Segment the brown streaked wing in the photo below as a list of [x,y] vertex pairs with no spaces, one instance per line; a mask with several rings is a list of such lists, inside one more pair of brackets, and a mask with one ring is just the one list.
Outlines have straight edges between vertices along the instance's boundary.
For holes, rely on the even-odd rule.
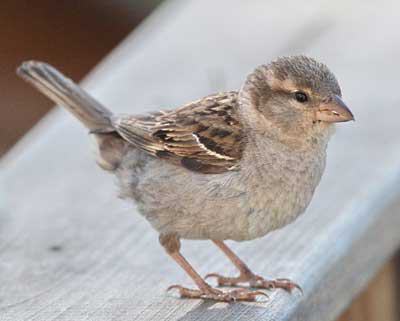
[[235,169],[244,149],[244,139],[243,130],[237,114],[237,92],[227,92],[209,96],[172,111],[164,111],[140,117],[124,116],[117,117],[113,123],[118,133],[130,143],[154,156],[181,165],[190,170],[205,173],[220,173]]

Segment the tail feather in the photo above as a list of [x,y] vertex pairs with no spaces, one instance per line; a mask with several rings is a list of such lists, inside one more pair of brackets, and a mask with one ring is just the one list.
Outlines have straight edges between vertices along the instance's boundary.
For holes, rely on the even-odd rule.
[[17,74],[44,94],[56,103],[66,108],[87,127],[90,131],[94,132],[98,131],[105,132],[114,130],[111,124],[112,113],[75,83],[51,66],[45,63],[36,61],[26,61],[17,70]]

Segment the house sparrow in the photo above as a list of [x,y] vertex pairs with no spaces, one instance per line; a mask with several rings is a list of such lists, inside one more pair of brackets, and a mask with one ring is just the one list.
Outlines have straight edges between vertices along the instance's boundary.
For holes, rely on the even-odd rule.
[[[211,299],[221,301],[244,300],[249,302],[266,293],[253,288],[281,288],[289,291],[301,287],[287,279],[268,280],[253,273],[223,242],[228,239],[240,241],[258,238],[295,220],[308,206],[325,168],[326,148],[335,123],[353,120],[353,116],[342,100],[340,87],[334,75],[325,65],[305,56],[282,57],[266,65],[259,66],[248,76],[240,90],[213,94],[174,110],[162,111],[141,116],[115,115],[90,96],[81,88],[52,67],[42,62],[31,61],[23,63],[18,70],[19,75],[55,102],[65,107],[83,123],[95,137],[98,145],[98,164],[104,169],[112,172],[117,176],[121,194],[125,198],[135,200],[140,212],[159,233],[160,242],[167,252],[195,282],[197,289],[190,289],[177,285],[169,287],[177,289],[182,297]],[[211,239],[240,271],[239,277],[225,277],[211,272],[207,277],[215,277],[220,286],[232,286],[247,283],[250,287],[224,291],[211,287],[193,268],[180,253],[180,239]]]

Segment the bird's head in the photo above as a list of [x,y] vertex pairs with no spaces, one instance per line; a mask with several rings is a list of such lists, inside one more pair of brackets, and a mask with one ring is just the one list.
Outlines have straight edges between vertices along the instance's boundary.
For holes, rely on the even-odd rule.
[[335,76],[325,65],[305,56],[292,56],[279,58],[269,64],[258,67],[248,78],[242,91],[247,91],[252,104],[267,120],[289,134],[298,135],[309,133],[321,128],[328,128],[330,124],[354,120],[352,113],[342,100],[341,89]]

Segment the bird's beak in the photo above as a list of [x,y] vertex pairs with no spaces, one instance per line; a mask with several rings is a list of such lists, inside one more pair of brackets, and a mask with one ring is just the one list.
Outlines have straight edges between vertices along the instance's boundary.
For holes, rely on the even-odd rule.
[[354,120],[354,116],[350,110],[339,96],[334,95],[332,99],[328,102],[321,104],[318,108],[315,115],[316,120],[333,123],[334,122],[344,122]]

